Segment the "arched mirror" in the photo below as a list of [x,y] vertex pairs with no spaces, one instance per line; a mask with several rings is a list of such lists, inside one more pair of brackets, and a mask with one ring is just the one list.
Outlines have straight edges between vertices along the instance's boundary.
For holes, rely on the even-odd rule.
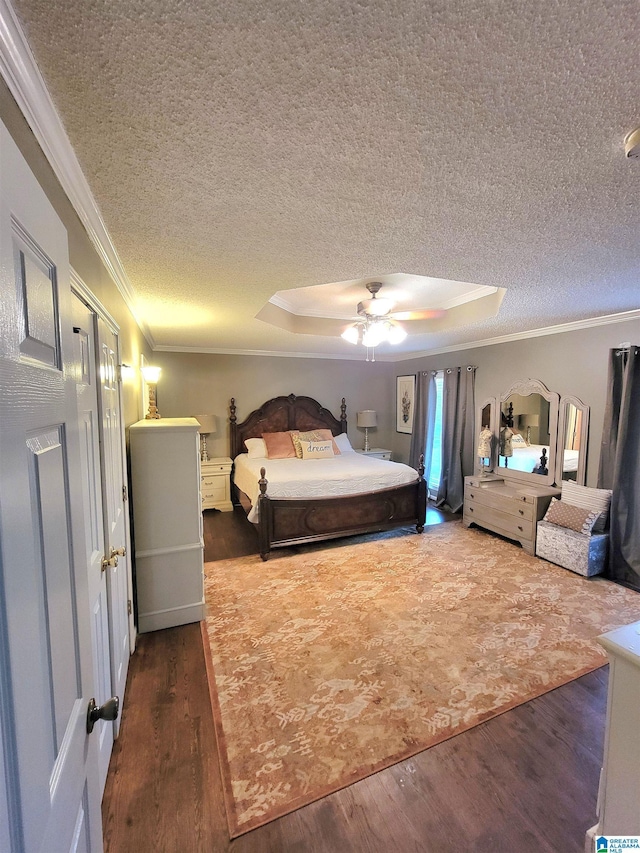
[[562,480],[572,480],[583,486],[586,481],[587,444],[588,438],[589,414],[589,407],[582,403],[576,396],[563,396],[560,401],[556,471],[556,482],[560,485]]
[[507,479],[549,485],[553,485],[556,477],[556,450],[559,404],[559,395],[548,390],[544,384],[536,380],[528,380],[513,385],[500,399],[500,407],[498,433],[498,457],[496,473]]

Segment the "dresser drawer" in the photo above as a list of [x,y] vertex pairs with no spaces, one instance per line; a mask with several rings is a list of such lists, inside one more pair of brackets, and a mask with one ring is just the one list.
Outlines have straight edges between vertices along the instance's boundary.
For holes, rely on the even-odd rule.
[[479,488],[467,486],[464,500],[475,505],[490,507],[529,521],[534,518],[534,499],[529,495],[506,494],[490,488]]
[[535,527],[533,517],[522,518],[512,513],[481,504],[476,501],[464,501],[464,520],[468,523],[474,522],[484,527],[502,532],[511,537],[519,539],[533,540]]
[[216,500],[221,500],[225,499],[226,493],[226,483],[224,478],[207,476],[202,478],[201,486],[201,490],[203,501],[211,499]]
[[218,474],[223,473],[228,474],[231,468],[230,464],[224,463],[216,463],[209,462],[205,463],[202,463],[201,467],[204,477],[210,473],[214,473]]

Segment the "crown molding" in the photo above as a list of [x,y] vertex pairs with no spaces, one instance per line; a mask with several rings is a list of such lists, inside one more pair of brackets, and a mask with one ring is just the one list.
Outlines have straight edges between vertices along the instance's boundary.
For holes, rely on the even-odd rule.
[[[181,346],[157,345],[153,348],[155,352],[168,352],[223,355],[284,358],[340,360],[357,361],[365,361],[363,349],[356,351],[354,355],[287,351],[251,350],[224,348],[214,348]],[[391,359],[376,356],[375,362],[389,361]]]
[[395,362],[454,352],[540,337],[625,322],[640,318],[640,309],[635,309],[630,311],[561,324],[554,326],[520,332],[497,337],[411,353],[401,353],[393,356],[390,360]]
[[150,331],[138,312],[136,306],[136,297],[82,170],[15,13],[8,0],[0,0],[0,72],[67,196],[86,230],[89,237],[146,340],[153,349],[154,343]]

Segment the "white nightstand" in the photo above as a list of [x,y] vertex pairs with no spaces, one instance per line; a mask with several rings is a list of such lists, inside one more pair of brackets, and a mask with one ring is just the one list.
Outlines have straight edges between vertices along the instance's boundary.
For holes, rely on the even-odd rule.
[[213,508],[223,511],[233,511],[233,506],[230,494],[230,477],[232,462],[230,457],[218,457],[201,462],[201,493],[203,510]]
[[356,450],[359,454],[370,456],[381,459],[389,461],[391,460],[392,452],[391,450],[380,448],[372,448],[367,451],[361,450]]

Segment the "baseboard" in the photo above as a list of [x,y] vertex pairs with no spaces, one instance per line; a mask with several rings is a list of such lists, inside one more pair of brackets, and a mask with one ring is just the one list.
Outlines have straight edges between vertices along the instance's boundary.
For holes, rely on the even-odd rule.
[[139,614],[138,619],[138,633],[144,633],[190,623],[202,621],[205,617],[205,607],[204,602],[191,604],[159,611]]

